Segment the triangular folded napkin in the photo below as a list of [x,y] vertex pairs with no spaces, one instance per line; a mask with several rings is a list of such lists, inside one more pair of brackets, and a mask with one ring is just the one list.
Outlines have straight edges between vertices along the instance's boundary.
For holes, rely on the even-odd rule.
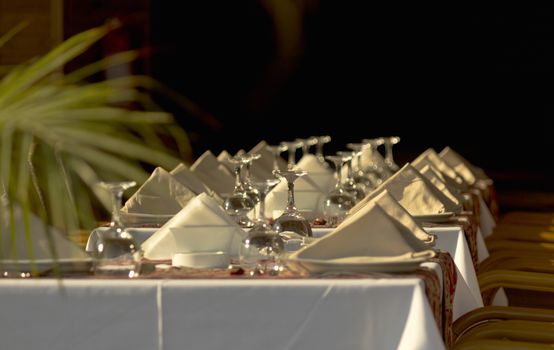
[[180,211],[196,194],[176,179],[169,173],[162,168],[158,167],[136,192],[129,198],[122,209],[122,212],[127,213],[161,215],[173,215]]
[[370,200],[386,189],[412,216],[419,215],[430,215],[450,212],[459,213],[462,209],[462,207],[453,202],[437,188],[426,178],[408,163],[367,196]]
[[221,164],[212,153],[208,150],[201,155],[189,169],[204,183],[210,188],[217,192],[220,195],[227,193],[231,193],[233,190],[235,181],[234,176],[225,165]]
[[190,200],[186,206],[142,244],[142,248],[147,259],[171,259],[174,253],[214,252],[221,251],[237,257],[241,241],[245,233],[225,212],[212,197],[203,193]]

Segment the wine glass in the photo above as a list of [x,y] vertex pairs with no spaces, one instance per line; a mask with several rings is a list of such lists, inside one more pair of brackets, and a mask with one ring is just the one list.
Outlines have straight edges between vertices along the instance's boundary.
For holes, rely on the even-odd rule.
[[317,140],[316,145],[316,152],[315,154],[318,161],[326,166],[328,166],[328,165],[325,161],[323,150],[324,143],[325,144],[331,142],[331,137],[327,135],[323,136],[315,136],[314,138]]
[[279,177],[286,179],[288,187],[288,198],[287,205],[283,213],[274,223],[273,228],[279,233],[286,231],[290,231],[305,237],[312,237],[312,231],[309,223],[301,214],[295,206],[294,193],[294,182],[300,177],[307,175],[309,173],[301,170],[299,171],[293,171],[290,170],[286,171],[275,171],[274,174]]
[[233,191],[225,200],[223,204],[223,207],[227,213],[229,215],[242,227],[252,227],[253,223],[247,215],[247,213],[253,209],[255,205],[255,203],[247,194],[244,189],[241,177],[241,170],[244,164],[240,157],[235,157],[227,161],[233,165],[233,170],[235,174],[235,185]]
[[288,149],[286,145],[282,143],[281,144],[273,146],[266,146],[267,150],[272,153],[273,157],[273,170],[280,170],[279,168],[279,164],[278,159],[279,161],[280,154]]
[[302,152],[302,157],[303,157],[309,154],[309,148],[317,144],[318,140],[316,137],[310,137],[306,139],[301,139],[299,138],[295,140],[301,144]]
[[288,151],[288,159],[287,170],[291,170],[295,167],[296,163],[296,150],[303,145],[302,144],[302,143],[297,140],[290,142],[281,142],[287,147]]
[[354,160],[356,160],[356,170],[353,170],[354,174],[354,181],[357,183],[363,184],[367,192],[368,191],[376,187],[377,187],[375,175],[369,173],[365,173],[363,169],[362,161],[362,157],[364,145],[361,143],[348,143],[347,147],[355,152],[354,154],[355,158],[354,157],[352,165],[354,169]]
[[399,168],[399,167],[395,162],[393,156],[393,147],[394,145],[399,143],[400,141],[400,137],[396,136],[392,136],[390,137],[386,137],[384,138],[385,154],[385,162],[386,164],[392,172],[396,172]]
[[253,182],[252,184],[258,191],[260,198],[258,214],[254,225],[249,231],[242,243],[239,254],[240,258],[240,264],[250,275],[267,273],[272,274],[277,274],[280,269],[280,256],[284,250],[284,244],[283,240],[267,221],[265,214],[265,200],[267,193],[279,183],[279,179],[269,179],[259,182]]
[[259,154],[245,154],[236,157],[243,165],[243,170],[241,179],[245,193],[250,197],[255,204],[259,202],[259,194],[256,188],[252,186],[251,181],[251,174],[250,170],[253,161],[258,159],[262,156]]
[[341,170],[344,163],[344,157],[336,155],[338,156],[326,156],[325,158],[333,163],[335,167],[335,174],[337,181],[334,189],[329,192],[324,201],[323,210],[327,226],[334,227],[344,220],[348,212],[356,204],[356,199],[342,187],[342,179]]
[[384,161],[380,155],[374,155],[374,152],[378,152],[377,148],[384,143],[383,138],[378,138],[374,139],[365,139],[361,141],[364,145],[364,152],[368,163],[364,171],[372,173],[376,175],[380,179],[379,184],[385,180],[392,175],[389,170]]
[[120,216],[120,212],[123,193],[125,190],[135,186],[137,182],[131,181],[126,182],[101,182],[99,185],[111,194],[112,209],[111,220],[108,229],[101,232],[96,248],[97,255],[94,268],[95,274],[102,275],[109,275],[126,276],[130,278],[138,276],[140,267],[141,252],[136,242],[132,236],[122,223]]
[[343,158],[343,162],[347,165],[347,177],[342,184],[342,188],[347,192],[354,197],[357,202],[361,200],[366,196],[365,187],[360,183],[356,183],[354,180],[354,174],[352,164],[353,158],[356,152],[346,151],[337,152],[337,154]]

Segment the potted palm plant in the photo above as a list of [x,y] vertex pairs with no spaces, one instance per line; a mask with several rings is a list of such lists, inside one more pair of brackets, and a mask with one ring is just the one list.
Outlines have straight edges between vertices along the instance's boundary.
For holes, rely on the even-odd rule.
[[[150,78],[138,76],[128,76],[91,83],[85,82],[86,78],[111,66],[134,60],[136,52],[120,53],[67,74],[61,74],[65,64],[86,50],[113,29],[114,24],[110,23],[75,35],[33,62],[19,65],[11,69],[0,80],[0,193],[2,200],[0,207],[0,226],[2,237],[0,241],[0,258],[16,259],[12,243],[17,232],[16,225],[22,225],[27,241],[31,240],[30,216],[38,216],[45,225],[52,225],[67,233],[80,228],[89,228],[96,224],[95,205],[105,197],[96,184],[103,180],[132,180],[142,183],[148,175],[144,168],[145,163],[171,169],[180,162],[180,153],[189,151],[186,133],[175,123],[171,115],[150,109],[153,105],[144,90],[157,85]],[[20,29],[19,27],[0,37],[0,47]],[[21,213],[22,222],[15,222],[15,209]],[[33,258],[32,244],[28,244],[27,257]],[[120,106],[130,104],[140,107],[132,110]]]

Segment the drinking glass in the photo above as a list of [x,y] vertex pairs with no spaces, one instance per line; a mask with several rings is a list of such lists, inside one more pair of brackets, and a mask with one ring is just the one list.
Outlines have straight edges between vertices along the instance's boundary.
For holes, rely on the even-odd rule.
[[226,198],[223,204],[223,207],[228,214],[242,227],[252,227],[253,223],[247,215],[247,213],[253,209],[255,205],[254,201],[248,196],[243,187],[241,176],[241,170],[244,164],[242,160],[238,157],[234,157],[228,161],[233,165],[233,169],[235,174],[235,184],[233,192]]
[[303,157],[309,154],[309,148],[312,146],[317,145],[318,141],[319,140],[315,137],[310,137],[306,139],[295,139],[301,144],[302,152],[302,157]]
[[333,163],[335,167],[335,176],[337,180],[335,188],[328,193],[323,204],[323,210],[327,226],[334,227],[344,220],[349,210],[354,206],[356,202],[355,198],[342,188],[342,179],[341,170],[344,163],[344,157],[336,155],[338,156],[326,156],[325,158]]
[[288,153],[288,159],[287,170],[291,170],[295,167],[296,163],[296,150],[303,145],[302,144],[302,143],[297,140],[290,142],[281,142],[287,147]]
[[250,170],[253,161],[258,159],[262,156],[259,154],[244,154],[236,157],[243,165],[241,175],[242,175],[241,179],[244,191],[252,200],[255,204],[259,202],[259,194],[256,188],[252,186],[251,181],[251,174]]
[[273,146],[266,146],[267,150],[272,153],[273,157],[273,170],[280,170],[279,168],[279,164],[278,160],[280,156],[280,154],[288,149],[286,145],[282,143],[281,144]]
[[312,231],[309,223],[301,214],[295,206],[294,193],[294,183],[298,178],[309,174],[305,171],[289,171],[278,171],[274,172],[276,176],[283,178],[287,181],[288,189],[288,198],[287,205],[283,213],[274,223],[273,228],[279,233],[286,231],[290,231],[305,237],[312,237]]
[[347,192],[354,197],[357,202],[363,199],[366,195],[365,188],[362,183],[356,183],[354,179],[354,174],[352,164],[353,158],[356,152],[347,151],[345,152],[337,152],[337,154],[343,158],[343,162],[347,165],[347,176],[345,180],[342,184],[342,188]]
[[392,175],[385,163],[380,156],[374,156],[374,152],[378,152],[377,148],[384,143],[383,138],[378,138],[374,139],[365,139],[361,141],[364,145],[364,151],[367,155],[368,163],[364,171],[371,173],[377,176],[379,180],[379,184],[385,180]]
[[392,136],[390,137],[385,137],[384,139],[385,153],[385,162],[386,164],[393,173],[397,171],[399,167],[395,162],[393,156],[393,147],[394,145],[399,143],[400,141],[400,137],[396,136]]
[[239,254],[240,258],[240,265],[251,275],[268,273],[271,274],[277,274],[281,268],[280,263],[280,257],[284,250],[284,244],[283,240],[275,230],[271,226],[265,216],[265,200],[267,193],[279,183],[279,179],[269,179],[259,182],[253,182],[252,185],[257,189],[260,196],[259,208],[256,220],[254,225],[249,231],[242,243]]
[[316,147],[316,152],[315,154],[318,161],[326,166],[328,166],[328,165],[325,160],[324,156],[323,149],[324,144],[331,142],[331,137],[327,135],[323,136],[317,136],[313,137],[317,140]]
[[357,183],[363,184],[367,192],[368,191],[377,187],[377,180],[376,176],[370,173],[365,173],[363,169],[362,161],[362,157],[364,145],[361,143],[348,143],[346,148],[352,149],[355,153],[352,165],[354,166],[354,159],[356,165],[354,172],[354,181]]
[[120,212],[123,193],[125,190],[135,186],[137,182],[131,181],[126,182],[101,182],[99,185],[111,194],[112,210],[110,223],[108,229],[101,232],[96,248],[96,257],[94,267],[95,274],[102,275],[106,275],[125,276],[131,278],[138,276],[140,268],[141,251],[133,237],[122,223],[120,216]]

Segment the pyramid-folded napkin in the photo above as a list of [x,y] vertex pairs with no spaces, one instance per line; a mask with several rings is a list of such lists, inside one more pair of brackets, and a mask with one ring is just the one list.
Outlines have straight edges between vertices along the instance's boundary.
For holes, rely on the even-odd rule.
[[225,212],[214,199],[204,192],[190,200],[186,206],[141,245],[146,258],[153,259],[171,259],[173,253],[187,253],[213,251],[223,251],[233,256],[237,256],[241,240],[245,233]]

